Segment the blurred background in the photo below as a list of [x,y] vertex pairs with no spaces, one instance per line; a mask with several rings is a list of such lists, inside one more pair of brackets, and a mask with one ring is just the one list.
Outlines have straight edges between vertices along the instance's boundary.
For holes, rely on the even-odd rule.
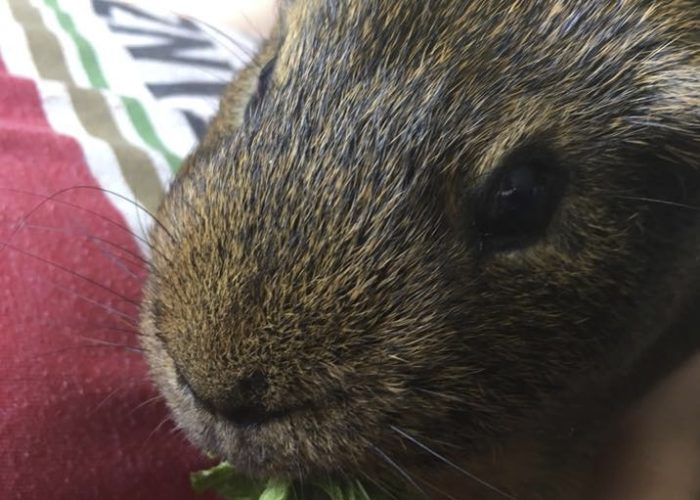
[[270,27],[274,19],[276,0],[137,0],[129,0],[133,3],[143,6],[147,6],[157,9],[168,10],[189,16],[195,17],[222,29],[243,32],[254,37],[266,32]]

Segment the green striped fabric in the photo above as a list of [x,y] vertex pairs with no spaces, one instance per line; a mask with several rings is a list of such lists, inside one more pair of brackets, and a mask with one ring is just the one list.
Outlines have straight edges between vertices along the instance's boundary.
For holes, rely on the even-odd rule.
[[[196,143],[205,123],[215,111],[219,92],[236,69],[246,61],[246,50],[237,55],[217,44],[207,27],[167,12],[150,12],[134,6],[106,0],[0,0],[0,60],[10,74],[35,79],[49,124],[58,132],[74,137],[81,145],[92,174],[101,186],[139,203],[149,210],[154,210],[183,158]],[[135,233],[142,233],[148,228],[136,211],[114,201]],[[252,47],[255,43],[240,36],[235,45]]]

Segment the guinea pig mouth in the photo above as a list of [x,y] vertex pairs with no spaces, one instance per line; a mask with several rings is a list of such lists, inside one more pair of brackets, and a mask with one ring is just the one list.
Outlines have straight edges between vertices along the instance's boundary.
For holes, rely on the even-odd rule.
[[264,426],[273,422],[290,418],[296,414],[313,413],[334,405],[345,403],[347,399],[341,391],[337,390],[331,392],[319,402],[311,399],[304,400],[293,405],[274,408],[269,408],[257,397],[250,397],[242,398],[233,397],[229,400],[224,399],[214,402],[201,397],[197,392],[188,382],[179,369],[175,368],[177,384],[180,390],[189,395],[194,401],[196,406],[233,427],[241,429]]
[[317,411],[322,407],[311,401],[302,404],[281,409],[275,410],[269,410],[261,406],[247,406],[235,407],[222,410],[218,410],[213,408],[207,408],[208,411],[222,418],[228,423],[237,428],[243,428],[258,427],[288,418],[296,414]]
[[[364,426],[353,424],[354,407],[347,397],[335,395],[295,405],[272,410],[256,407],[239,407],[226,412],[214,411],[202,405],[194,398],[188,398],[194,412],[178,411],[174,415],[195,445],[204,450],[229,462],[238,472],[250,477],[264,478],[277,477],[299,479],[348,467],[357,457],[357,450],[343,451],[348,444],[361,440],[359,436]],[[351,455],[356,458],[348,461]]]

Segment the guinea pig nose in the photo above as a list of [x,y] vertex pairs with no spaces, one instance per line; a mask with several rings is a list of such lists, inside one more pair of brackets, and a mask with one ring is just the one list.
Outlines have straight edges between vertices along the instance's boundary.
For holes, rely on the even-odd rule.
[[257,369],[247,376],[242,377],[237,384],[237,388],[240,400],[246,402],[252,402],[261,400],[268,388],[268,381],[266,375]]
[[238,380],[229,393],[210,401],[210,405],[214,411],[235,425],[240,426],[249,426],[263,423],[275,417],[276,413],[267,410],[263,402],[263,398],[268,386],[267,376],[259,371],[255,371],[250,374]]

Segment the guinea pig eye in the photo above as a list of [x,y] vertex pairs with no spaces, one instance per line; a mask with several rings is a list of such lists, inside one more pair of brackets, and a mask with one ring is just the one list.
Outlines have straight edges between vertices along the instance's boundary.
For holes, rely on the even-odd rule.
[[477,200],[475,225],[478,233],[480,249],[484,251],[499,251],[519,249],[533,243],[543,236],[561,197],[563,189],[563,172],[553,166],[550,162],[535,158],[524,160],[515,158],[494,172]]

